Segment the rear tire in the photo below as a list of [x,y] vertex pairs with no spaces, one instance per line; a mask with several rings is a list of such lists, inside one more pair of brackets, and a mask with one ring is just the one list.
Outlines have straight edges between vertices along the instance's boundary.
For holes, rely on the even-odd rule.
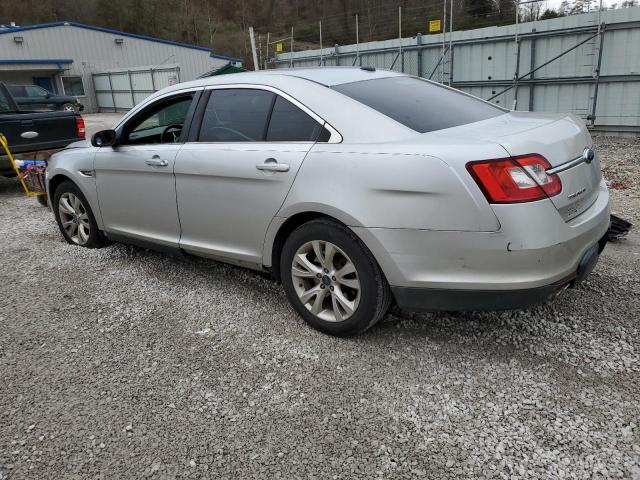
[[285,243],[281,254],[280,275],[287,297],[296,310],[310,326],[322,332],[337,336],[348,336],[360,334],[371,327],[384,316],[390,305],[391,293],[385,277],[373,256],[359,238],[348,227],[329,219],[317,219],[302,225],[293,231]]
[[70,181],[64,181],[56,188],[52,206],[56,220],[63,236],[68,243],[88,248],[99,248],[105,246],[109,243],[103,233],[99,230],[94,216],[87,200],[78,187]]

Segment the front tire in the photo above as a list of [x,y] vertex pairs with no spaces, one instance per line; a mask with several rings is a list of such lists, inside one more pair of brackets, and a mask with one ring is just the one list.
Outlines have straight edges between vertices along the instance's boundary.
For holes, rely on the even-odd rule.
[[343,225],[329,219],[319,219],[304,224],[293,231],[284,244],[280,265],[280,275],[287,296],[292,305],[308,324],[319,331],[336,336],[348,336],[362,333],[382,318],[388,309],[391,298],[390,289],[379,266],[367,248],[353,232]]
[[69,181],[63,181],[55,191],[53,205],[54,214],[62,235],[68,243],[88,248],[99,248],[109,243],[102,233],[98,228],[96,221],[88,202],[78,187],[73,183]]

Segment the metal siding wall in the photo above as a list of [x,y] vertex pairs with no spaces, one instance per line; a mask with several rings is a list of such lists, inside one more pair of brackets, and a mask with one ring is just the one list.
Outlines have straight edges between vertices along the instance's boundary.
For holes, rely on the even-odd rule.
[[[96,111],[97,106],[95,98],[91,73],[118,68],[152,67],[167,63],[180,65],[180,81],[192,80],[203,73],[226,64],[226,60],[211,58],[208,52],[82,28],[71,26],[54,27],[23,31],[15,34],[24,37],[24,43],[16,44],[13,40],[14,35],[10,33],[0,34],[0,58],[5,59],[73,59],[74,61],[62,75],[82,75],[87,97],[82,99],[88,112]],[[121,46],[115,43],[115,38],[122,38],[124,42]]]
[[[616,75],[640,75],[640,8],[635,7],[580,15],[520,24],[517,31],[521,35],[536,32],[556,32],[551,36],[521,37],[519,75],[524,76],[531,68],[531,44],[535,41],[535,67],[539,66],[594,34],[599,20],[605,23],[601,76]],[[454,45],[453,66],[453,83],[500,81],[503,85],[459,85],[461,89],[486,100],[512,84],[516,67],[516,46],[513,38],[507,41],[496,38],[515,34],[516,25],[502,27],[490,27],[474,30],[454,32],[452,36],[454,42],[466,41],[471,42]],[[533,91],[533,110],[538,111],[571,112],[586,120],[591,111],[595,84],[582,82],[578,83],[537,84],[533,86],[520,83],[517,94],[519,110],[528,110],[529,96]],[[640,81],[609,82],[606,78],[600,78],[596,116],[596,126],[629,126],[640,128]],[[535,72],[535,80],[580,77],[593,78],[598,58],[599,38],[595,37],[555,61]],[[422,49],[405,51],[405,72],[427,78],[433,72],[442,52],[442,34],[421,36]],[[360,51],[362,65],[389,70],[398,51],[399,39],[339,46],[339,53]],[[293,54],[294,66],[316,66],[319,62],[314,57],[320,53],[317,49]],[[512,109],[515,91],[510,90],[492,101],[504,107]],[[276,67],[289,66],[289,54],[281,54],[276,57]],[[403,48],[418,46],[418,38],[402,39]],[[592,32],[562,32],[563,28],[592,28]],[[340,65],[352,65],[353,56],[339,58]],[[634,22],[623,29],[615,29],[615,23]],[[439,82],[440,78],[440,67],[435,70],[432,79]],[[418,56],[422,56],[422,72],[418,72]],[[401,63],[399,59],[392,69],[400,72]],[[450,65],[444,65],[446,84]],[[382,49],[388,51],[367,52]]]

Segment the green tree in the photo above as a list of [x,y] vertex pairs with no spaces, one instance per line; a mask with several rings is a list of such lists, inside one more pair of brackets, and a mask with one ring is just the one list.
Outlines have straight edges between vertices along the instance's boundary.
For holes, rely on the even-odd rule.
[[540,17],[541,20],[556,18],[558,18],[562,16],[560,13],[552,9],[547,8],[542,14]]

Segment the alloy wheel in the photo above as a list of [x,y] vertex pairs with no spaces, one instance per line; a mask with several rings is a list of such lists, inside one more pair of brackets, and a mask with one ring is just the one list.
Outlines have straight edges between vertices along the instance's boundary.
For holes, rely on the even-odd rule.
[[320,240],[314,240],[304,244],[297,250],[292,262],[291,271],[294,289],[302,304],[312,313],[322,320],[333,322],[341,322],[346,320],[354,314],[359,304],[361,293],[361,287],[357,270],[354,264],[345,252],[331,242]]
[[88,212],[79,197],[69,192],[65,192],[60,197],[58,204],[58,210],[62,227],[70,239],[75,243],[79,245],[83,245],[89,240],[90,232],[90,225]]

